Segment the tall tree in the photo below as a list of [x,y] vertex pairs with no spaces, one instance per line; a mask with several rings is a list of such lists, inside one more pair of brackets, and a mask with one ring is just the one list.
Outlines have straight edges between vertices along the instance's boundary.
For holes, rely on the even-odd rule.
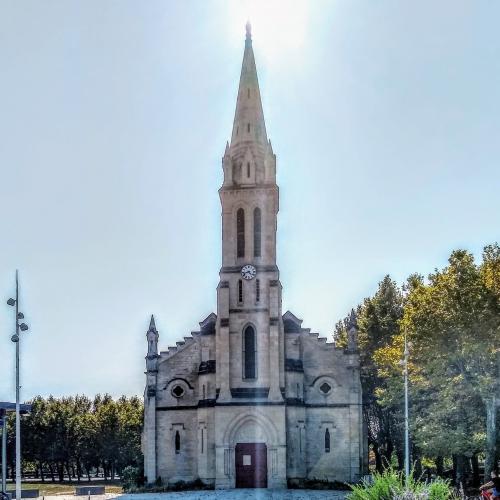
[[[497,245],[485,248],[482,265],[476,265],[471,254],[460,249],[451,254],[448,266],[441,271],[437,270],[430,276],[427,284],[422,280],[413,280],[410,285],[401,326],[413,342],[412,355],[415,376],[426,381],[431,387],[440,391],[439,399],[449,401],[448,411],[443,412],[441,421],[450,418],[450,414],[457,412],[462,415],[462,422],[468,422],[465,416],[469,412],[462,406],[464,401],[474,404],[475,397],[481,402],[473,408],[485,418],[487,440],[485,469],[488,474],[496,460],[496,419],[499,377],[498,351],[500,344],[500,304],[498,292],[500,285],[499,279],[500,253]],[[477,426],[467,427],[468,442],[473,443],[474,439],[471,433]],[[453,445],[449,433],[448,438],[449,448]],[[460,448],[458,435],[454,444]],[[433,413],[434,419],[440,413]]]
[[[403,297],[402,292],[388,274],[380,283],[374,296],[364,300],[363,304],[357,307],[358,325],[358,342],[360,355],[364,416],[367,427],[369,444],[375,456],[377,470],[381,470],[391,462],[393,452],[396,451],[401,467],[402,463],[401,447],[397,445],[401,442],[400,408],[396,405],[390,408],[381,406],[377,392],[385,383],[384,378],[380,376],[379,369],[374,356],[379,349],[390,346],[394,339],[399,333],[399,322],[402,316]],[[347,344],[347,329],[348,317],[336,324],[335,330],[336,344],[342,347]]]

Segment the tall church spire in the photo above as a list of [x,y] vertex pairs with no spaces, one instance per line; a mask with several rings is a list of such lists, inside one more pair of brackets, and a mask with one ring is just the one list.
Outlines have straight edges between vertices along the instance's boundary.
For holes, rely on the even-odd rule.
[[231,140],[231,150],[237,146],[246,144],[257,143],[264,146],[267,145],[267,137],[256,66],[252,44],[251,31],[251,25],[247,21],[246,28],[246,34],[245,47],[243,59],[237,100]]

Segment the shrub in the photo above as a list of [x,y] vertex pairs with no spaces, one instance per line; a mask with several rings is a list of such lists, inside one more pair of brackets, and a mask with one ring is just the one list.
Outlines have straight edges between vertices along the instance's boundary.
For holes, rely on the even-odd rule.
[[193,481],[186,481],[180,480],[176,482],[165,484],[159,477],[155,484],[145,485],[141,487],[132,487],[127,489],[127,493],[161,493],[185,491],[196,490],[213,490],[215,486],[204,483],[200,478]]
[[428,484],[415,478],[412,471],[406,483],[404,474],[393,469],[389,468],[381,474],[374,474],[372,482],[364,481],[361,484],[352,486],[352,491],[348,496],[348,500],[450,500],[455,498],[449,482],[439,479]]
[[394,500],[394,494],[402,492],[403,488],[401,475],[391,468],[386,470],[381,474],[377,473],[373,475],[373,481],[369,482],[365,480],[359,485],[352,485],[352,491],[348,496],[348,500]]
[[121,479],[123,489],[126,491],[141,485],[143,477],[142,476],[142,470],[137,467],[127,466],[122,470]]
[[287,478],[287,485],[288,489],[302,489],[325,490],[348,490],[351,488],[348,484],[337,481],[329,481],[325,479],[320,479],[314,478],[310,479],[296,478]]
[[429,496],[429,500],[447,500],[453,497],[451,491],[450,483],[448,480],[444,480],[439,478],[430,483],[428,488]]

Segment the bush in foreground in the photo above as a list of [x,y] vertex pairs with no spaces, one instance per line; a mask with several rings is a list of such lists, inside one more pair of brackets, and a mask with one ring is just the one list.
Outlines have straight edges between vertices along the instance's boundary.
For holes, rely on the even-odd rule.
[[407,485],[405,479],[404,474],[393,469],[388,469],[380,474],[374,474],[371,482],[364,481],[359,485],[352,485],[352,492],[346,497],[350,500],[450,500],[459,498],[454,494],[453,489],[447,480],[437,479],[430,483],[425,483],[414,478],[413,473],[411,473]]
[[122,486],[124,491],[128,491],[134,488],[140,487],[144,485],[144,477],[142,471],[139,467],[128,466],[123,469],[121,477]]
[[134,484],[130,484],[127,488],[124,482],[124,491],[127,493],[163,493],[180,491],[201,490],[213,490],[214,487],[206,484],[199,479],[192,481],[181,481],[165,484],[160,477],[158,478],[155,484],[145,485],[144,484],[140,486]]

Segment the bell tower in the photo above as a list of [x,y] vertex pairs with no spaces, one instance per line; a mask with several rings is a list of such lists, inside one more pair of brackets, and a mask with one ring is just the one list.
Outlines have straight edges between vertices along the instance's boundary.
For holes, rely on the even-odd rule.
[[276,242],[277,216],[279,208],[279,191],[276,182],[276,159],[267,136],[251,36],[251,27],[247,22],[245,46],[231,139],[226,146],[222,162],[224,180],[219,192],[222,209],[222,264],[218,289],[217,384],[219,391],[218,401],[270,400],[276,402],[283,400],[280,388],[284,387],[284,343],[281,304],[281,287],[276,259]]

